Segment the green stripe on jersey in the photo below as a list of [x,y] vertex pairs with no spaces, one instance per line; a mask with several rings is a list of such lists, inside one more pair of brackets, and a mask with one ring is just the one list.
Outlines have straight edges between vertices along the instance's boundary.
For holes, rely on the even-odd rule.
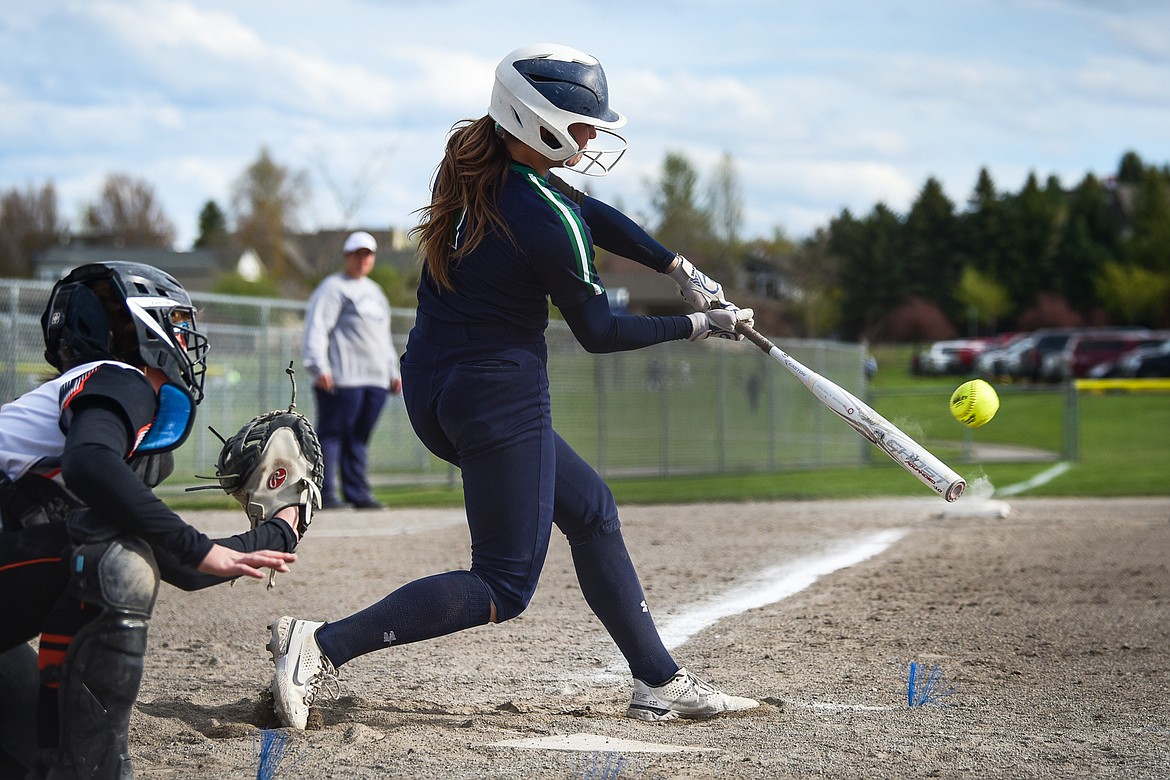
[[600,283],[600,278],[593,265],[586,239],[586,229],[579,213],[567,205],[560,194],[549,187],[545,180],[532,171],[522,171],[532,186],[552,207],[559,217],[566,230],[573,248],[577,272],[581,280],[593,287],[595,296],[603,293],[604,289]]

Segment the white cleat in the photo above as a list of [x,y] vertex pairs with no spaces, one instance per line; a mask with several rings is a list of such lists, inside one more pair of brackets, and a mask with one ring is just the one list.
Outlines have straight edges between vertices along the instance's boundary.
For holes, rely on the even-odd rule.
[[303,620],[284,615],[269,626],[272,638],[267,646],[271,653],[276,669],[271,689],[277,716],[283,726],[305,730],[310,707],[317,693],[324,687],[336,697],[338,691],[337,672],[330,661],[321,653],[314,634],[325,623]]
[[759,706],[759,702],[753,699],[725,694],[691,674],[685,668],[681,668],[668,681],[657,687],[652,687],[638,679],[634,679],[634,688],[630,704],[626,713],[627,717],[649,722],[662,722],[678,718],[699,719],[708,718],[724,713],[751,709]]

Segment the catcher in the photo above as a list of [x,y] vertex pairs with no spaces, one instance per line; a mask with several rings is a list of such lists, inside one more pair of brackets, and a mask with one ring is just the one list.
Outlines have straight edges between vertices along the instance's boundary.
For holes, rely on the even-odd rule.
[[[189,591],[247,576],[262,579],[264,569],[284,573],[296,558],[293,552],[310,519],[320,458],[311,429],[293,438],[310,446],[295,453],[285,433],[269,448],[268,424],[252,422],[237,440],[234,462],[252,469],[233,468],[228,480],[246,506],[254,528],[231,538],[213,540],[182,520],[151,492],[174,468],[170,451],[182,444],[191,430],[196,405],[202,400],[208,341],[198,329],[189,295],[173,277],[151,266],[121,261],[77,267],[55,285],[42,318],[47,361],[62,374],[0,408],[0,593],[5,594],[0,631],[0,686],[5,712],[0,724],[0,777],[119,778],[132,776],[127,742],[130,717],[142,675],[147,629],[161,579]],[[39,659],[27,643],[39,635]]]

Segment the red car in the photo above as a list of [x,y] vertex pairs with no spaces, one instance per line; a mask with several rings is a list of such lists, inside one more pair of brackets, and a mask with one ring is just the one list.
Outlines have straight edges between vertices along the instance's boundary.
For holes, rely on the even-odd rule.
[[1123,354],[1134,348],[1159,341],[1165,338],[1146,330],[1142,329],[1131,331],[1086,331],[1072,335],[1062,350],[1047,357],[1042,368],[1043,378],[1052,381],[1074,378],[1084,378],[1095,365],[1115,361]]

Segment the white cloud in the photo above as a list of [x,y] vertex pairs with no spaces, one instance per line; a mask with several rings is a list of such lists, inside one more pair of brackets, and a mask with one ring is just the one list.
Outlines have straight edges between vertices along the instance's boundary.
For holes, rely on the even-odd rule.
[[733,155],[743,187],[749,230],[767,234],[777,223],[800,235],[822,225],[843,207],[866,214],[879,199],[902,211],[933,174],[960,205],[986,165],[1002,190],[1018,187],[1030,169],[1074,182],[1090,170],[1108,175],[1128,148],[1155,162],[1170,161],[1170,10],[1156,2],[1091,3],[1055,0],[943,6],[923,0],[797,4],[739,0],[622,5],[621,24],[593,2],[565,0],[572,23],[537,17],[503,0],[437,0],[431,3],[196,0],[44,0],[13,6],[0,29],[5,68],[0,77],[0,188],[54,180],[69,199],[94,198],[105,174],[120,170],[149,179],[181,232],[180,245],[193,241],[197,211],[208,198],[227,206],[231,184],[265,144],[279,163],[311,173],[317,194],[306,217],[327,225],[340,219],[340,208],[324,182],[327,174],[341,189],[357,187],[367,169],[382,166],[357,218],[372,225],[408,226],[423,202],[448,129],[457,120],[485,113],[495,64],[506,50],[530,40],[563,40],[600,55],[611,78],[614,106],[629,115],[631,149],[613,176],[590,184],[598,195],[645,212],[647,179],[655,177],[668,150],[684,153],[704,176],[724,152]]
[[1170,7],[1158,0],[1154,0],[1137,9],[1136,13],[1114,15],[1104,20],[1104,26],[1122,47],[1131,51],[1136,55],[1160,61],[1164,64],[1170,62],[1170,37],[1167,33],[1170,28]]
[[[1070,83],[1086,97],[1105,105],[1127,103],[1132,105],[1158,107],[1164,113],[1170,113],[1170,70],[1164,65],[1156,65],[1127,58],[1096,56],[1090,58],[1083,67],[1070,75]],[[1166,37],[1170,37],[1169,29]]]

